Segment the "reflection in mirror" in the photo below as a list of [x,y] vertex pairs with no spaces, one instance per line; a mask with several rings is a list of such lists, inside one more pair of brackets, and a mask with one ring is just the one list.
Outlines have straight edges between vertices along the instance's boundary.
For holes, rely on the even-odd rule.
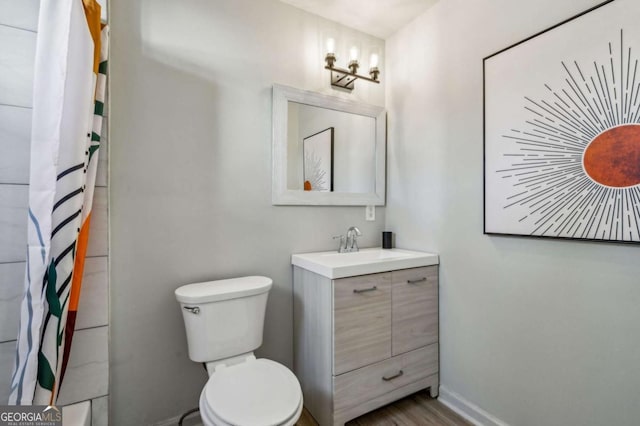
[[273,95],[273,204],[310,205],[384,205],[385,194],[386,118],[384,108],[344,99],[274,84]]
[[320,191],[329,192],[333,191],[334,161],[334,127],[330,127],[326,129],[303,138],[303,189],[306,191]]
[[[288,102],[288,130],[287,134],[288,152],[288,174],[287,189],[292,190],[313,190],[328,191],[332,185],[334,192],[360,193],[375,192],[375,118],[293,102]],[[333,142],[332,159],[305,148],[313,141],[316,145],[325,141],[327,133]],[[308,177],[314,177],[313,171],[320,174],[318,185],[312,185]],[[315,170],[313,168],[325,162],[325,167]],[[333,128],[331,133],[325,131]]]

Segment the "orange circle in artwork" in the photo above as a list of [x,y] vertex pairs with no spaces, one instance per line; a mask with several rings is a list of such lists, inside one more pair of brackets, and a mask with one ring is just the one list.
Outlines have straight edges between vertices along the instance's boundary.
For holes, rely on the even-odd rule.
[[619,188],[628,187],[640,184],[640,125],[630,124],[610,128],[594,138],[584,151],[583,160],[584,169],[591,179],[602,185]]

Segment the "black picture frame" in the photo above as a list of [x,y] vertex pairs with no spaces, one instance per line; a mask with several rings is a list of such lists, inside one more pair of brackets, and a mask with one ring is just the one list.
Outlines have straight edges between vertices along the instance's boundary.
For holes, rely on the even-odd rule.
[[[631,45],[640,52],[640,32],[631,26],[625,14],[634,14],[622,9],[620,0],[608,0],[483,58],[483,233],[487,235],[522,236],[539,238],[640,244],[640,192],[640,181],[633,185],[636,167],[621,180],[617,181],[608,175],[600,176],[593,172],[607,164],[601,157],[594,157],[595,146],[606,146],[598,140],[606,134],[617,143],[624,142],[640,154],[640,128],[640,100],[630,101],[628,97],[631,87],[635,91],[634,98],[640,90],[640,69],[631,78],[631,70],[638,67],[639,57]],[[496,91],[496,87],[508,80],[499,71],[509,70],[509,62],[532,52],[538,53],[543,68],[562,65],[557,87],[542,78],[535,82],[548,91],[552,99],[536,98],[520,92],[526,111],[520,115],[531,114],[530,120],[515,120],[510,111],[524,105],[515,103],[501,105],[500,100],[508,98],[509,86]],[[594,92],[602,91],[599,87],[590,88],[592,76],[580,67],[580,61],[569,56],[559,64],[546,57],[544,47],[557,45],[565,49],[557,39],[572,33],[566,40],[577,42],[579,34],[592,29],[586,24],[600,16],[609,16],[610,27],[593,25],[593,35],[583,38],[593,43],[580,46],[582,57],[594,50],[594,73],[606,82],[610,68],[611,79],[616,81],[615,92],[609,99],[611,107],[601,109],[598,117]],[[581,127],[576,124],[575,134],[565,129],[575,116],[580,116],[580,105],[586,122],[594,121],[593,130],[583,132],[580,143],[573,144]],[[529,87],[522,83],[533,71],[518,63],[514,68],[520,71],[513,86]],[[502,107],[513,124],[502,127],[496,113]],[[544,177],[569,177],[573,181],[564,188],[552,180]],[[608,47],[610,61],[600,61],[602,47]],[[549,151],[546,158],[536,159],[533,149]],[[611,26],[620,28],[616,38],[611,35]],[[582,85],[592,93],[581,96]],[[601,118],[616,110],[612,120]],[[618,128],[630,127],[623,137]],[[515,220],[530,221],[526,225],[514,224]],[[537,202],[548,196],[548,206]],[[503,213],[514,206],[517,214]],[[496,160],[497,153],[511,158]],[[554,53],[548,58],[557,58],[562,53]],[[520,191],[528,186],[535,190]],[[512,169],[495,166],[505,164]],[[633,123],[624,117],[634,118]],[[640,174],[640,162],[636,169]]]

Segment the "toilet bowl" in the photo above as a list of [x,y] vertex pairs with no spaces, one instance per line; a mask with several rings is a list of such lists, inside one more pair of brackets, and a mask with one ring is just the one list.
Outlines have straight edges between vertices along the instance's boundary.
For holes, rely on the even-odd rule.
[[216,370],[210,377],[201,394],[200,401],[200,414],[205,424],[220,425],[236,425],[251,426],[280,425],[284,426],[294,425],[300,416],[303,404],[300,386],[296,378],[289,369],[271,360],[255,359],[229,367]]
[[287,367],[268,359],[256,359],[252,352],[262,344],[264,318],[268,293],[272,285],[272,280],[266,277],[253,276],[191,284],[180,287],[174,293],[181,306],[187,337],[189,356],[193,361],[205,363],[210,377],[200,395],[200,414],[205,425],[264,426],[283,426],[294,425],[299,418],[303,408],[303,399],[300,385],[296,377]]

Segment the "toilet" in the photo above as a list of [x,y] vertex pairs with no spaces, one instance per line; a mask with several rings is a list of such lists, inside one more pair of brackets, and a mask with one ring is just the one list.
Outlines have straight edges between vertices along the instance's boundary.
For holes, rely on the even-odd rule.
[[204,425],[226,426],[293,426],[299,418],[303,408],[303,399],[300,385],[294,374],[285,366],[267,359],[257,359],[252,352],[262,345],[264,319],[268,294],[272,286],[272,279],[260,276],[245,277],[191,284],[176,289],[175,295],[183,313],[190,360],[205,363],[209,378],[201,394],[199,404],[200,412]]

